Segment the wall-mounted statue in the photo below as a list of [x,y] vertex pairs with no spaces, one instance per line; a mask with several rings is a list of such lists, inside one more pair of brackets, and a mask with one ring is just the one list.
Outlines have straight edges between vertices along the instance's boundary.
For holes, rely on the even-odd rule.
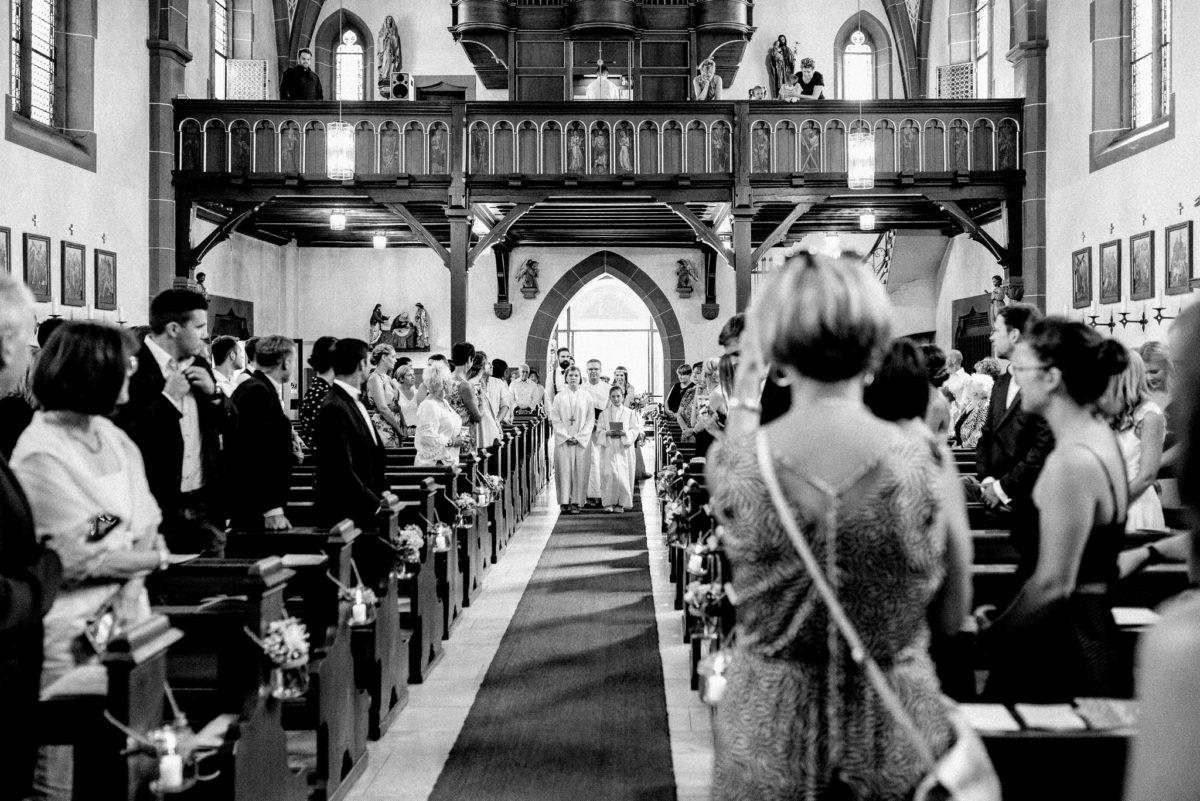
[[609,173],[609,139],[607,130],[601,128],[594,131],[592,137],[592,169],[594,174],[604,175]]
[[416,310],[414,323],[416,330],[416,348],[421,349],[428,350],[430,346],[430,323],[428,313],[422,303],[418,302],[415,304]]
[[410,320],[409,312],[402,311],[393,318],[389,334],[390,342],[396,350],[410,350],[415,347],[416,333],[415,327]]
[[539,267],[538,262],[532,259],[527,259],[522,265],[517,274],[517,279],[520,284],[520,290],[526,299],[532,299],[539,293],[538,278]]
[[691,261],[687,259],[678,259],[676,268],[677,282],[676,290],[681,298],[685,298],[690,296],[694,290],[692,282],[698,279]]
[[388,320],[387,315],[382,312],[381,304],[377,303],[374,307],[369,322],[369,327],[368,344],[373,347],[381,337],[383,324]]
[[392,15],[385,17],[384,23],[378,34],[377,41],[377,81],[381,95],[386,98],[390,98],[392,87],[395,81],[395,74],[401,71],[402,67],[401,46],[398,28]]
[[568,172],[581,173],[584,171],[584,137],[582,129],[576,127],[571,129],[568,134]]
[[699,100],[720,100],[723,88],[723,79],[716,72],[715,59],[708,58],[699,63],[697,76],[693,79],[694,99]]
[[780,34],[773,44],[768,54],[769,64],[769,76],[771,87],[771,95],[779,99],[781,88],[786,85],[788,76],[796,72],[795,62],[796,50],[795,46],[788,44],[787,36]]

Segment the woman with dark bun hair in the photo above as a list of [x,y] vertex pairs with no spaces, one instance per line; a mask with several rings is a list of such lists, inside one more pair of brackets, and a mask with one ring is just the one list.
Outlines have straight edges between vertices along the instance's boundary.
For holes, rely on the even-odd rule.
[[1130,693],[1130,677],[1118,657],[1116,626],[1112,617],[1111,588],[1117,577],[1117,556],[1123,540],[1129,488],[1118,440],[1096,408],[1112,377],[1121,373],[1128,364],[1128,353],[1118,341],[1103,338],[1084,324],[1047,318],[1017,343],[1011,369],[1020,387],[1022,410],[1044,416],[1055,437],[1055,445],[1032,491],[1038,523],[1039,548],[1035,568],[1006,610],[981,632],[981,645],[994,656],[986,695],[1007,701],[1059,702],[1082,696],[1119,697]]

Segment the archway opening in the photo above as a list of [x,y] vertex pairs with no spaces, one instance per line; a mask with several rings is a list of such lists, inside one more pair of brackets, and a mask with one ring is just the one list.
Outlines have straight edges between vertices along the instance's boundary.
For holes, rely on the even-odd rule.
[[569,347],[581,369],[589,359],[600,359],[603,375],[611,379],[617,366],[626,367],[629,383],[637,393],[650,392],[660,398],[663,394],[663,348],[661,336],[653,316],[643,300],[624,283],[610,274],[601,274],[580,288],[559,315],[551,336],[553,347]]

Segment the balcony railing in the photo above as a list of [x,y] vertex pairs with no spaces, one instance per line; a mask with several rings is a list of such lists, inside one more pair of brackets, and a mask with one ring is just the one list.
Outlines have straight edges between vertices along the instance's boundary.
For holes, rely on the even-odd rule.
[[[339,104],[328,102],[304,103],[176,100],[176,168],[183,173],[281,174],[319,177],[325,174],[325,129],[340,118],[355,125],[355,176],[445,176],[464,172],[468,178],[577,175],[614,176],[692,174],[728,177],[743,163],[752,177],[793,173],[846,173],[846,143],[849,132],[864,126],[875,133],[876,173],[953,173],[1016,170],[1022,168],[1022,100],[829,102],[794,105],[770,102],[726,101],[699,103],[488,103],[442,104],[390,102]],[[462,127],[455,131],[456,111]],[[458,148],[450,137],[461,136]]]

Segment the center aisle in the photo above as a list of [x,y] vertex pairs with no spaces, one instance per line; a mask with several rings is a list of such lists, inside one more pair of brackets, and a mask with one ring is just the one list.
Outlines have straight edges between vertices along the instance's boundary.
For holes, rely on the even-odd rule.
[[436,801],[560,801],[585,798],[589,801],[673,801],[675,796],[664,685],[650,579],[645,521],[640,508],[620,515],[588,514],[559,518],[430,798]]

